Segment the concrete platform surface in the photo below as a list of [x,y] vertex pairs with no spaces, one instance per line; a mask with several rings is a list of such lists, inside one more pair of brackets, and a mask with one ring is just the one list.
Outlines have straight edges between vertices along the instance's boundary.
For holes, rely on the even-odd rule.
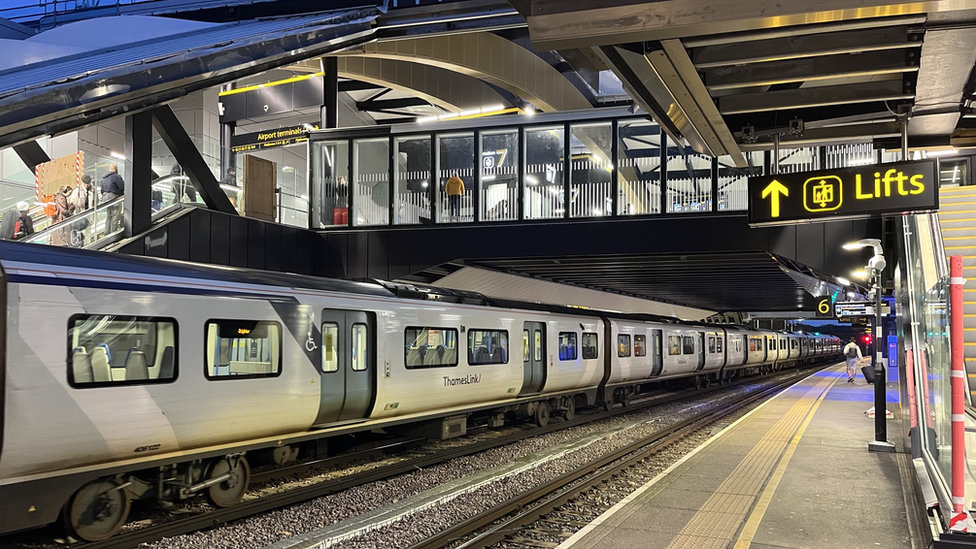
[[[873,388],[859,376],[855,384],[847,383],[843,363],[809,376],[749,413],[560,545],[558,549],[623,548],[660,549],[791,549],[912,548],[899,467],[910,463],[903,454],[869,452],[867,448],[874,435],[873,421],[864,414],[873,404]],[[899,424],[889,419],[889,439]]]

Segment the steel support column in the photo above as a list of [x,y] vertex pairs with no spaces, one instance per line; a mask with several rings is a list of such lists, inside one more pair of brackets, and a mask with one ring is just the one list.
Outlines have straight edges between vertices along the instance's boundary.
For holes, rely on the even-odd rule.
[[40,145],[35,141],[29,141],[13,147],[15,152],[32,173],[36,173],[35,169],[38,164],[48,162],[50,158]]
[[713,156],[711,160],[711,211],[714,212],[718,211],[718,157]]
[[124,184],[123,215],[124,237],[130,238],[149,229],[151,225],[151,189],[153,177],[152,162],[152,114],[149,110],[125,117],[125,154],[131,161],[131,174]]
[[157,131],[209,208],[229,214],[237,214],[236,210],[226,195],[220,187],[218,182],[169,105],[157,108],[152,111],[152,123]]
[[235,132],[236,126],[236,122],[232,122],[220,123],[220,174],[226,174],[228,169],[232,167],[236,167],[236,154],[231,147],[232,138]]
[[[570,123],[566,122],[563,127],[564,132],[563,139],[563,167],[564,171],[563,182],[563,198],[562,202],[563,210],[563,218],[568,220],[571,216],[571,207],[570,200],[572,169],[571,128]],[[581,212],[583,217],[588,217],[593,214],[589,212]]]
[[473,145],[474,153],[473,190],[472,200],[473,214],[473,221],[476,223],[482,221],[484,217],[481,211],[481,197],[483,161],[483,152],[482,135],[480,129],[474,129],[474,141]]
[[660,213],[667,213],[668,204],[667,199],[667,185],[668,141],[672,138],[664,132],[663,127],[660,136],[660,167],[659,171],[660,175]]
[[323,102],[320,112],[320,127],[325,128],[338,128],[338,59],[335,57],[324,57],[321,62],[324,74],[323,85]]

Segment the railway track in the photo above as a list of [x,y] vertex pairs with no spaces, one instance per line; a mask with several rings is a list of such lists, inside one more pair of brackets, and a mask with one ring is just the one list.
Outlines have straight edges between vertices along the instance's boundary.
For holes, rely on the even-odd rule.
[[[547,539],[563,539],[583,527],[602,512],[630,494],[636,486],[626,473],[660,451],[738,411],[762,400],[795,383],[795,379],[788,379],[757,392],[740,401],[726,405],[662,429],[639,441],[522,493],[458,524],[409,547],[409,549],[437,549],[448,547],[455,549],[479,549],[499,546],[556,547],[556,543]],[[571,503],[595,490],[600,491],[603,508],[593,516],[581,516],[578,508]]]
[[[374,482],[507,445],[525,439],[647,408],[737,387],[744,384],[755,383],[756,378],[746,378],[733,382],[709,387],[655,395],[608,411],[596,410],[583,414],[577,414],[575,418],[551,423],[544,427],[518,429],[512,433],[432,453],[421,453],[396,463],[305,486],[297,487],[281,493],[262,495],[229,508],[211,510],[182,518],[169,518],[163,522],[123,532],[105,541],[72,544],[73,549],[105,549],[128,548],[170,537],[199,531]],[[424,443],[422,439],[409,439],[388,444],[362,451],[293,465],[255,474],[252,478],[252,486],[295,475],[310,474],[347,463],[411,452]],[[447,541],[465,535],[462,531],[453,529],[443,537],[430,538]],[[558,488],[554,486],[543,491],[535,490],[535,501]],[[496,520],[485,515],[486,522],[474,527],[474,517],[465,523],[476,529]],[[524,506],[525,502],[512,502],[515,507],[497,516],[502,516]],[[426,545],[423,547],[438,547],[441,545]],[[38,547],[37,543],[31,543],[30,547]],[[64,547],[51,543],[51,547]]]

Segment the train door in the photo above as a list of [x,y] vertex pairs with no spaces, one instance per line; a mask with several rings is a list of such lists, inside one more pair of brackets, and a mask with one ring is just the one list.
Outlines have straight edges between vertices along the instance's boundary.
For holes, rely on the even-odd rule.
[[317,424],[365,418],[370,411],[375,395],[376,356],[375,351],[375,322],[373,314],[360,311],[336,310],[322,310],[321,328],[322,332],[322,400]]
[[663,353],[662,330],[652,330],[652,369],[651,376],[659,376],[663,368]]
[[698,362],[697,370],[703,369],[705,364],[705,332],[699,332],[696,334]]
[[546,324],[542,322],[525,322],[523,326],[523,386],[520,395],[540,392],[544,384],[546,371]]

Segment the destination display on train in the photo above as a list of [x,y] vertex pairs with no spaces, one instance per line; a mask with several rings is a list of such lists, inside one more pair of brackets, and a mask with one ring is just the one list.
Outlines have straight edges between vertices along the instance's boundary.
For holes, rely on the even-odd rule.
[[754,226],[797,223],[866,217],[877,215],[933,211],[938,210],[938,184],[935,160],[918,161],[851,167],[839,169],[753,177],[748,179],[749,223]]

